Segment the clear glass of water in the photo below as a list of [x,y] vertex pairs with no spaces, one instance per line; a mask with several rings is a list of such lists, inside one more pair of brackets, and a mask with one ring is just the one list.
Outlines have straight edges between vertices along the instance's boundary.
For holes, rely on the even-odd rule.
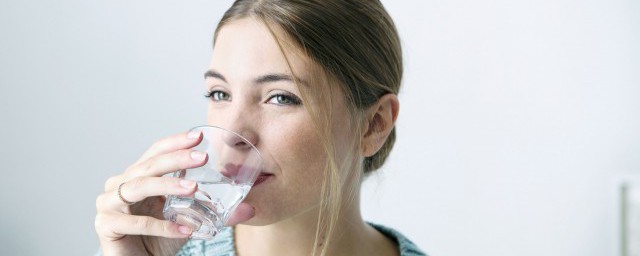
[[163,209],[164,218],[180,224],[191,227],[193,231],[191,239],[211,239],[225,227],[225,223],[233,213],[236,207],[246,196],[263,168],[263,160],[256,147],[243,137],[235,133],[216,126],[198,126],[189,131],[202,131],[203,137],[201,143],[192,149],[207,153],[208,157],[206,164],[200,167],[178,171],[169,175],[176,177],[191,180],[197,182],[197,191],[191,196],[168,196]]

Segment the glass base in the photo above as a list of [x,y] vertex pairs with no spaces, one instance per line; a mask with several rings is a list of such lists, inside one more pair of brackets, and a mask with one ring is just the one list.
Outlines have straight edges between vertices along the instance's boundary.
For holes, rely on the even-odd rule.
[[224,226],[221,220],[213,210],[208,207],[201,204],[196,200],[192,198],[180,198],[173,196],[167,197],[167,200],[163,212],[165,219],[189,227],[193,230],[190,239],[212,240],[224,227]]

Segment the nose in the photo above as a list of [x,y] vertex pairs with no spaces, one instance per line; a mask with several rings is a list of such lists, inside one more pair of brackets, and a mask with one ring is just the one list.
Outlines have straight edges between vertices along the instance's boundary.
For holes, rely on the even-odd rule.
[[260,118],[257,113],[257,111],[252,111],[251,106],[246,106],[246,104],[240,104],[237,102],[231,107],[225,108],[224,110],[210,109],[208,115],[208,124],[211,125],[221,127],[233,133],[224,133],[222,137],[224,144],[232,148],[239,149],[249,149],[253,146],[258,147],[259,139],[258,131],[260,126],[258,121]]
[[257,137],[253,131],[245,130],[237,131],[239,130],[233,131],[232,129],[233,133],[228,133],[224,134],[224,139],[225,144],[232,148],[241,149],[251,149],[252,145],[256,145],[257,141]]

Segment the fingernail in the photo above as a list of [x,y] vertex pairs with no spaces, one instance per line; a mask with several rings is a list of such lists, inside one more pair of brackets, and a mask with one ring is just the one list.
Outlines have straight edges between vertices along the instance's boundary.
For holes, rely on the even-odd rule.
[[190,155],[192,159],[200,161],[204,159],[206,155],[204,152],[194,151],[193,150],[190,154]]
[[188,133],[187,136],[190,139],[198,139],[200,137],[201,131],[192,131]]
[[180,180],[179,182],[180,186],[182,186],[184,188],[191,188],[195,187],[195,182],[190,180]]
[[192,232],[191,228],[190,228],[186,226],[179,226],[178,229],[180,233],[187,235],[191,234]]

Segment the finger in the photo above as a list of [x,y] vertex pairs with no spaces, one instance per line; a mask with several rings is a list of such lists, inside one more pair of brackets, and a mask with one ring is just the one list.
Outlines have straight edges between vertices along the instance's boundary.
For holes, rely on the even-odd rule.
[[125,175],[127,179],[131,179],[143,176],[159,176],[179,170],[194,168],[204,165],[208,159],[208,155],[204,152],[188,149],[180,150],[156,156],[128,170]]
[[246,203],[240,203],[227,221],[225,225],[228,226],[232,226],[248,220],[254,217],[255,215],[255,208],[252,206]]
[[142,201],[148,197],[164,195],[178,195],[183,196],[193,194],[196,189],[196,182],[189,180],[166,177],[140,177],[125,183],[123,185],[120,193],[127,201],[134,202]]
[[105,181],[104,190],[105,192],[112,191],[117,188],[117,187],[120,183],[124,182],[124,178],[123,174],[118,175],[114,176],[113,176],[107,179],[106,183]]
[[207,153],[196,151],[189,149],[184,149],[155,157],[128,169],[124,174],[112,177],[105,184],[105,191],[108,191],[116,189],[123,182],[135,179],[139,177],[152,176],[156,177],[161,176],[167,173],[174,172],[178,170],[187,169],[198,167],[204,165],[208,159]]
[[[153,157],[182,149],[190,148],[196,146],[203,138],[201,131],[194,131],[190,132],[185,132],[173,135],[169,137],[160,140],[156,142],[133,164],[127,169],[129,170],[140,165],[141,163],[146,162]],[[131,175],[126,175],[119,175],[109,178],[105,183],[105,191],[110,191],[115,189],[119,184],[132,178]],[[124,173],[130,172],[128,171]]]
[[119,239],[126,235],[136,235],[157,236],[171,238],[185,238],[189,237],[192,231],[189,227],[180,225],[166,220],[160,220],[152,217],[121,214],[97,214],[95,222],[95,227],[98,233],[105,237],[115,240]]
[[107,210],[118,211],[124,213],[129,213],[129,206],[119,197],[121,196],[127,201],[136,203],[149,197],[165,195],[172,195],[185,196],[193,194],[196,190],[196,183],[193,181],[176,178],[166,177],[140,177],[123,184],[118,195],[118,191],[108,192],[100,196],[98,200],[98,210]]
[[202,131],[193,131],[191,132],[185,132],[173,135],[160,140],[154,143],[138,160],[134,165],[136,165],[158,155],[164,154],[178,150],[190,148],[196,146],[202,139]]

